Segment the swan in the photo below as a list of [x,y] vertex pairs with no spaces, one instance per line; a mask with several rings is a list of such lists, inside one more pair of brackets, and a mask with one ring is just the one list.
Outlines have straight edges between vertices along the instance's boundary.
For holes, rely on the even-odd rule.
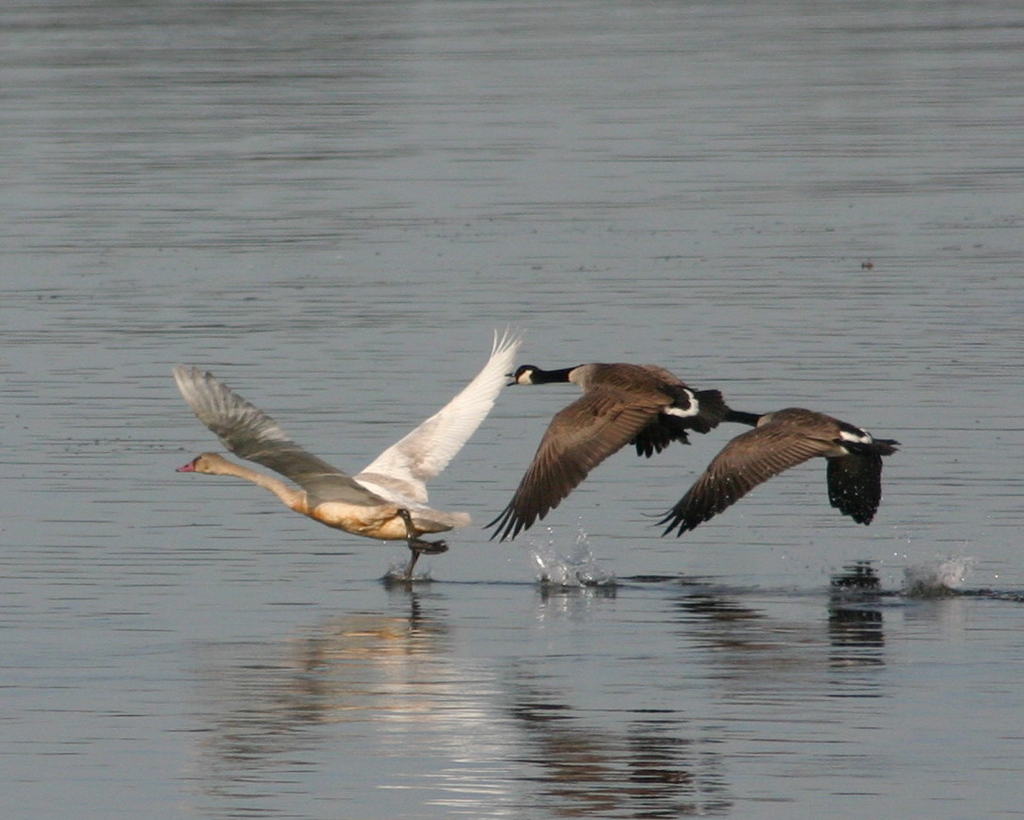
[[545,370],[534,365],[522,365],[511,376],[510,386],[571,382],[582,388],[584,395],[558,412],[552,419],[535,454],[509,504],[487,527],[495,527],[491,539],[507,540],[533,525],[571,493],[597,465],[631,442],[639,455],[648,457],[665,449],[673,440],[688,444],[687,430],[707,433],[721,422],[729,410],[718,390],[694,391],[668,370],[654,365],[590,363],[556,370]]
[[217,453],[202,453],[177,471],[233,476],[253,483],[275,494],[287,507],[328,526],[368,538],[405,541],[412,554],[402,578],[409,581],[420,554],[446,552],[446,541],[425,541],[418,536],[446,531],[471,524],[468,513],[440,511],[427,506],[426,481],[441,472],[477,429],[493,407],[521,343],[520,334],[507,331],[499,337],[496,331],[489,360],[475,378],[451,401],[352,477],[297,445],[271,417],[239,396],[208,372],[181,365],[172,369],[179,391],[196,415],[235,455],[268,468],[294,482],[295,488],[282,480],[234,462]]
[[882,457],[896,452],[899,441],[873,438],[866,430],[819,412],[800,408],[788,408],[766,414],[753,414],[730,410],[723,421],[751,424],[755,428],[736,437],[725,445],[687,492],[658,523],[667,525],[663,535],[675,531],[678,536],[726,509],[758,485],[788,469],[818,456],[827,459],[827,484],[830,504],[859,524],[870,524],[881,501]]

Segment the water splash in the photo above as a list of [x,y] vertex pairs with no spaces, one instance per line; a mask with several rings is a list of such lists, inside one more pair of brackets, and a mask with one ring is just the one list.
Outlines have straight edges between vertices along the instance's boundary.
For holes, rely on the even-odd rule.
[[904,595],[916,598],[933,598],[954,595],[963,588],[964,584],[977,562],[975,558],[960,556],[959,557],[939,558],[929,563],[907,566],[904,572]]
[[531,556],[537,568],[537,581],[543,584],[564,587],[580,587],[611,586],[615,584],[615,577],[601,568],[593,555],[586,531],[580,526],[571,550],[568,555],[563,554],[557,547],[552,531],[548,530],[550,538],[542,544],[531,538],[529,545]]
[[433,580],[430,567],[424,567],[422,563],[417,565],[417,570],[410,579],[405,576],[408,564],[408,558],[403,556],[389,561],[387,570],[381,580],[385,586],[400,585],[406,585],[412,582],[428,582]]

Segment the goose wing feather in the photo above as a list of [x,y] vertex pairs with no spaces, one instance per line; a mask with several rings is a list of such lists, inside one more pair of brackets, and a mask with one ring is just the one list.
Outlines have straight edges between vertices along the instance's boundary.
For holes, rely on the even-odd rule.
[[194,367],[179,366],[172,370],[180,392],[196,415],[223,443],[232,453],[244,459],[258,463],[292,480],[318,501],[340,501],[363,505],[377,505],[385,500],[360,485],[353,478],[302,448],[286,435],[274,419],[235,393],[209,373]]
[[520,333],[507,331],[499,337],[496,332],[490,356],[484,367],[465,388],[440,410],[382,453],[356,476],[357,480],[378,486],[420,503],[425,503],[428,497],[425,482],[441,472],[475,432],[491,410],[512,368],[522,340]]
[[665,534],[673,531],[680,535],[728,508],[758,485],[786,470],[827,452],[834,446],[833,440],[813,437],[794,431],[784,424],[769,423],[734,438],[724,447],[681,499],[658,523],[667,525]]
[[591,470],[628,443],[657,416],[662,400],[656,399],[643,403],[616,390],[601,387],[593,389],[554,416],[529,467],[505,510],[486,526],[497,527],[492,537],[501,540],[513,537],[553,509],[583,481]]
[[827,480],[829,499],[832,506],[858,523],[870,524],[879,506],[882,492],[881,487],[882,457],[875,453],[852,453],[848,455],[828,459],[827,472]]

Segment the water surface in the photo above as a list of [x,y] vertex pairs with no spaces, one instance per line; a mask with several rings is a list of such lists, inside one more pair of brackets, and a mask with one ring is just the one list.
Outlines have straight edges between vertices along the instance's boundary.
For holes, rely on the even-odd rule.
[[[0,315],[4,442],[0,622],[4,626],[3,816],[373,818],[718,816],[800,818],[865,815],[942,818],[1020,815],[1021,476],[1022,169],[1017,91],[1024,82],[1020,12],[1012,2],[662,3],[307,2],[122,4],[66,1],[4,9]],[[885,500],[873,525],[860,528],[828,507],[820,464],[791,471],[680,540],[651,527],[734,431],[716,431],[649,462],[617,454],[526,537],[495,545],[479,527],[453,534],[451,552],[426,562],[434,581],[408,592],[379,582],[403,551],[316,527],[252,487],[173,470],[215,442],[177,395],[169,371],[178,362],[208,367],[320,455],[353,472],[451,397],[484,362],[494,328],[524,327],[523,359],[551,368],[595,360],[654,361],[752,411],[806,404],[904,443],[885,464]],[[550,416],[572,398],[574,387],[507,391],[489,420],[432,488],[432,502],[486,522],[506,504]],[[539,566],[569,581],[582,569],[599,588],[538,586]],[[853,571],[878,583],[857,591],[833,583]],[[930,598],[941,575],[956,594]]]

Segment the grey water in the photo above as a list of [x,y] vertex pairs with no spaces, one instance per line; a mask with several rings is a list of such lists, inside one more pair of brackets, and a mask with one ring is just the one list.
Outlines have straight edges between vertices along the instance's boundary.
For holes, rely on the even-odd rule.
[[[0,372],[3,387],[0,486],[0,813],[5,818],[318,818],[566,817],[1022,817],[1024,621],[1023,421],[1024,15],[1010,0],[666,2],[432,2],[56,0],[1,8]],[[404,550],[319,527],[247,483],[173,471],[199,452],[220,447],[177,395],[169,369],[180,362],[207,368],[275,417],[303,446],[353,472],[447,401],[484,363],[494,329],[523,329],[522,360],[553,368],[589,361],[654,362],[750,411],[809,405],[903,443],[885,463],[883,504],[870,528],[853,524],[828,506],[820,463],[788,471],[683,538],[662,538],[654,525],[734,431],[721,428],[647,462],[626,451],[611,458],[540,524],[511,543],[493,543],[482,526],[506,505],[550,417],[576,395],[572,386],[508,389],[477,434],[430,489],[435,506],[472,513],[475,526],[450,534],[451,551],[423,561],[432,579],[406,588],[381,582]]]

